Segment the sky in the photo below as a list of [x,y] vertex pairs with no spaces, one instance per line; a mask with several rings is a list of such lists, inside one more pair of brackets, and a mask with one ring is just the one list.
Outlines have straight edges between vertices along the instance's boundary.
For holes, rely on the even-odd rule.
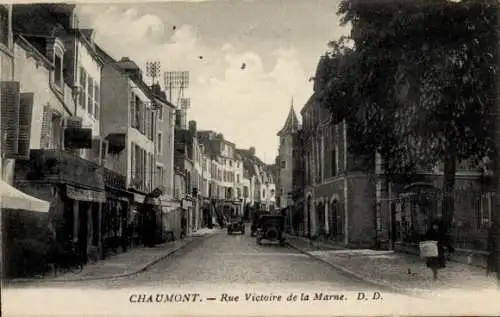
[[[146,61],[159,61],[162,73],[166,71],[190,71],[190,83],[183,96],[191,99],[188,120],[196,120],[198,130],[213,130],[224,135],[225,139],[235,143],[238,148],[256,147],[256,155],[267,163],[274,163],[278,148],[277,132],[283,127],[293,99],[294,108],[300,120],[300,111],[312,93],[312,83],[309,79],[314,75],[319,58],[328,50],[328,42],[348,33],[348,29],[339,25],[339,19],[336,15],[338,0],[189,0],[170,2],[141,2],[94,4],[78,4],[78,10],[81,26],[95,29],[95,42],[116,59],[126,56],[135,61],[145,71]],[[146,83],[151,84],[151,79],[145,78]],[[163,75],[159,83],[163,85]]]

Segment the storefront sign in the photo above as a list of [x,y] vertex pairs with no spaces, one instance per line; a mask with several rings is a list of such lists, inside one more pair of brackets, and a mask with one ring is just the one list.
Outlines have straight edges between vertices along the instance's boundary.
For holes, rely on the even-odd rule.
[[102,203],[106,202],[106,196],[104,191],[97,191],[75,187],[70,185],[66,185],[66,189],[67,195],[70,199],[81,201],[85,201]]
[[145,196],[145,195],[134,193],[133,192],[134,198],[134,202],[142,204],[143,202],[144,204]]

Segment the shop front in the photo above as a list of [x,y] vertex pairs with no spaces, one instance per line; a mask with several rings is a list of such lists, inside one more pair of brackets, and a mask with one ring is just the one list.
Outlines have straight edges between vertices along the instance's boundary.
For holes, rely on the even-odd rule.
[[43,200],[49,201],[51,205],[49,216],[53,239],[59,244],[63,245],[74,244],[78,247],[83,262],[87,263],[89,254],[99,253],[101,238],[101,218],[102,206],[106,201],[102,168],[97,164],[82,158],[70,152],[57,149],[42,149],[38,150],[30,150],[30,160],[18,160],[15,165],[14,184],[25,192]]

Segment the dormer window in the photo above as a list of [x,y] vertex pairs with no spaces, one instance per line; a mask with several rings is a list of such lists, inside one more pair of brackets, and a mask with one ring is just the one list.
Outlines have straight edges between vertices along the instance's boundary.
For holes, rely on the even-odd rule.
[[62,72],[63,69],[62,64],[62,59],[60,56],[56,55],[54,58],[54,64],[55,68],[54,73],[54,79],[55,83],[58,87],[62,87],[62,77],[63,79]]
[[64,81],[63,71],[64,59],[63,61],[65,49],[62,41],[56,38],[54,38],[49,44],[48,50],[53,57],[52,61],[54,66],[53,73],[53,83],[55,87],[63,91]]

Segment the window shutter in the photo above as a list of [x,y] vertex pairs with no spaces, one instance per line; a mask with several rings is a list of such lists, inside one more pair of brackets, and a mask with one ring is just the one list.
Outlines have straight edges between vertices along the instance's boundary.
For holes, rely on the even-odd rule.
[[132,141],[131,145],[130,150],[131,148],[130,157],[131,174],[131,178],[134,179],[136,175],[136,171],[135,166],[136,162],[135,161],[136,156],[135,149],[135,145]]
[[50,143],[52,124],[52,111],[49,105],[45,105],[43,111],[43,116],[41,129],[41,133],[40,148],[45,149],[50,147]]
[[0,93],[1,115],[1,134],[2,153],[8,157],[12,157],[18,154],[19,121],[20,99],[20,82],[9,81],[7,82],[0,82]]
[[146,118],[145,119],[146,123],[145,128],[146,129],[145,133],[148,139],[150,139],[150,132],[151,122],[150,109],[146,108],[145,111]]
[[133,129],[135,127],[136,123],[136,117],[135,110],[136,106],[135,101],[135,96],[133,92],[131,92],[130,95],[130,125]]
[[34,98],[34,93],[21,93],[20,98],[19,123],[19,129],[18,152],[18,158],[23,159],[29,159],[30,147],[30,143],[31,125],[33,108]]
[[142,134],[146,134],[145,128],[146,126],[146,107],[145,103],[141,102],[141,109],[140,107],[141,114],[140,118],[141,122],[140,126],[140,131]]

